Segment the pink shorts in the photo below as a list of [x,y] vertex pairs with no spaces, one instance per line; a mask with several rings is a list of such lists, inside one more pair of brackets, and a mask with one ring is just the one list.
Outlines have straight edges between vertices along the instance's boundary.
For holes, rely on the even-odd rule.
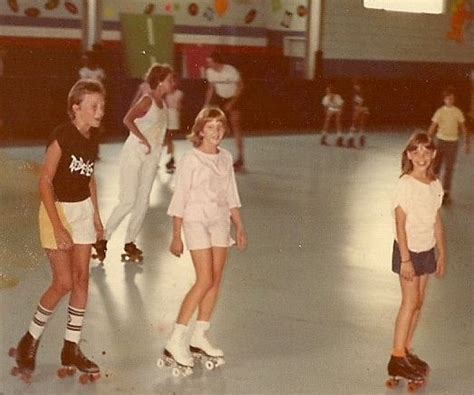
[[212,247],[229,247],[236,243],[234,241],[230,235],[230,218],[225,218],[210,222],[205,222],[183,221],[183,230],[186,246],[190,250],[208,249]]

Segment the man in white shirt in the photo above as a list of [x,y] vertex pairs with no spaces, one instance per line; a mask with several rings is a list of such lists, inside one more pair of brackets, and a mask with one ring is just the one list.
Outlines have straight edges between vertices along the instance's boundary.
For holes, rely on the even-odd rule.
[[235,170],[244,170],[243,140],[243,136],[240,124],[240,113],[239,102],[243,88],[243,85],[240,74],[236,68],[230,65],[223,63],[220,54],[214,52],[206,58],[207,65],[206,74],[206,79],[208,84],[208,88],[206,92],[204,106],[211,105],[220,107],[226,114],[229,119],[232,131],[235,137],[238,154],[238,157],[234,165]]

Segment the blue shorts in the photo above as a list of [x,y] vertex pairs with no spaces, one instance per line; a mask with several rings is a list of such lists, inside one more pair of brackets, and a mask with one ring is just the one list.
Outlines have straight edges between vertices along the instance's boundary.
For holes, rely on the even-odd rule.
[[[430,250],[417,253],[410,251],[410,257],[413,263],[414,268],[416,276],[435,273],[437,268],[437,263],[436,259],[435,248],[430,249]],[[401,260],[400,251],[398,243],[395,240],[393,244],[392,263],[392,272],[400,274],[401,264]]]

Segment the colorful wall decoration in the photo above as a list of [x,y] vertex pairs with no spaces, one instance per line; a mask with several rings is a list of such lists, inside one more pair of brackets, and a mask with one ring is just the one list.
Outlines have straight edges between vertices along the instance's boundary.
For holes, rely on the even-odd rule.
[[446,36],[451,40],[455,41],[459,43],[463,43],[465,30],[468,24],[472,23],[474,20],[474,9],[471,4],[469,0],[455,0],[451,8],[452,15],[451,18],[451,29]]

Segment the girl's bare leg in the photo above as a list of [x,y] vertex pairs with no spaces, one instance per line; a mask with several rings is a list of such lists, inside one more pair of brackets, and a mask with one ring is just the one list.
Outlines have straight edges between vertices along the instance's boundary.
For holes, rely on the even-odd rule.
[[191,250],[191,254],[196,273],[196,282],[186,295],[182,303],[177,319],[177,323],[187,326],[194,313],[206,294],[212,286],[213,283],[212,278],[212,264],[213,260],[212,255],[212,249]]
[[224,247],[212,247],[212,286],[206,293],[199,306],[198,321],[203,321],[210,322],[212,314],[215,308],[223,277],[223,273],[228,255],[228,248]]
[[424,275],[420,276],[419,285],[419,294],[418,303],[412,317],[406,343],[406,348],[410,351],[413,347],[414,337],[417,326],[421,312],[422,307],[424,302],[427,288],[429,281],[429,275]]
[[401,356],[405,355],[405,349],[407,345],[408,338],[412,320],[416,309],[419,303],[420,278],[417,276],[413,277],[413,281],[408,281],[400,276],[400,281],[402,293],[402,302],[396,319],[393,348],[393,355],[397,356]]

